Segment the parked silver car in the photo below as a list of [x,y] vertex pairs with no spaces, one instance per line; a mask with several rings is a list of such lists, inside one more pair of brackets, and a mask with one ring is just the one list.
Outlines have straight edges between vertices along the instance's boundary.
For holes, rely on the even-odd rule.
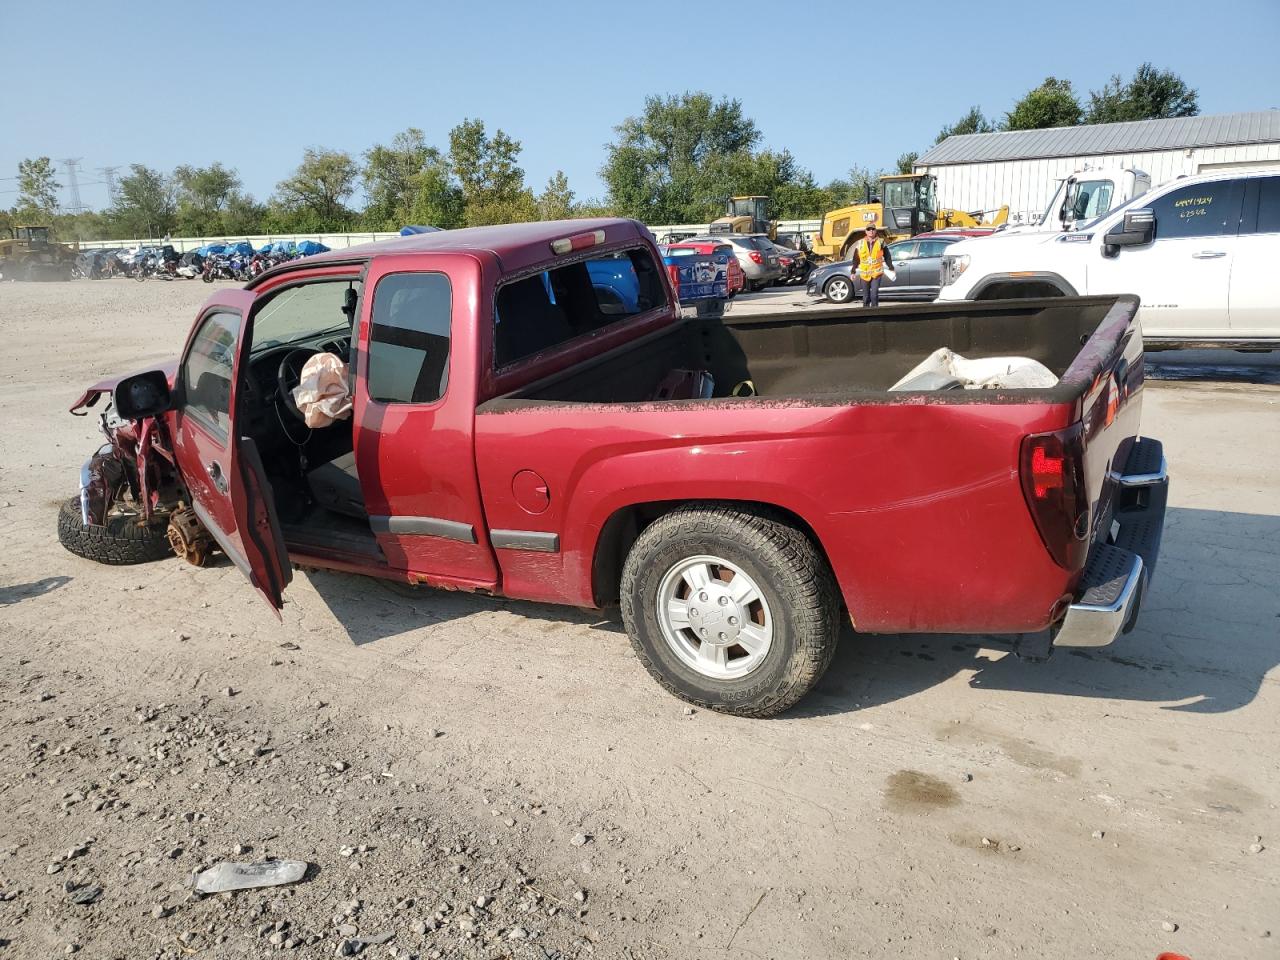
[[764,234],[717,234],[693,239],[729,243],[743,271],[747,290],[758,290],[780,280],[786,272],[773,242]]
[[[961,236],[936,236],[922,235],[890,244],[888,248],[896,274],[896,279],[891,281],[887,275],[882,279],[879,294],[880,300],[908,300],[931,301],[939,295],[941,258],[950,245],[965,238]],[[842,261],[817,268],[809,276],[806,291],[810,296],[821,297],[835,303],[850,302],[860,291],[862,283],[851,276],[851,261]]]

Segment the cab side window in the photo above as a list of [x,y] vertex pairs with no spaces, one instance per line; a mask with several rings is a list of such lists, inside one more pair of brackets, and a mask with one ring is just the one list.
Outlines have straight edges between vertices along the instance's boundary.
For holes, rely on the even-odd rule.
[[184,398],[183,413],[197,422],[217,440],[227,441],[230,422],[230,403],[234,362],[241,319],[236,313],[214,312],[207,316],[198,329],[182,367],[181,378]]
[[1215,237],[1227,232],[1234,234],[1239,217],[1240,198],[1236,181],[1226,180],[1188,186],[1170,191],[1150,204],[1156,218],[1155,241],[1190,237]]
[[447,388],[451,337],[451,286],[448,277],[439,273],[403,273],[387,275],[378,283],[374,293],[368,363],[368,390],[372,400],[388,403],[432,403],[442,398]]

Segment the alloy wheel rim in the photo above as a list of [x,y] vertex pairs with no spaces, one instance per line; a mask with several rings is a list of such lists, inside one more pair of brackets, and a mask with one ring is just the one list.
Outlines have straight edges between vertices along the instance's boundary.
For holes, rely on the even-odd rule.
[[758,584],[740,567],[722,558],[711,555],[698,555],[681,560],[670,568],[664,576],[657,591],[656,614],[665,642],[683,664],[703,676],[717,680],[732,680],[746,676],[760,666],[773,644],[774,626],[768,602]]

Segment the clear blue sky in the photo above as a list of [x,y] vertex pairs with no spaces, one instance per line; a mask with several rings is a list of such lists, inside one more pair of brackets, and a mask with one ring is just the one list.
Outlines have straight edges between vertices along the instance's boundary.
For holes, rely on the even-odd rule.
[[[1218,4],[1169,0],[1136,4],[1082,0],[1057,5],[1013,0],[818,3],[735,0],[717,3],[544,3],[509,0],[449,4],[392,0],[127,3],[0,0],[0,39],[7,81],[0,103],[0,177],[13,178],[23,156],[83,157],[82,182],[101,180],[94,168],[139,162],[168,171],[178,164],[220,161],[237,168],[249,192],[264,200],[311,144],[358,153],[412,125],[443,147],[450,127],[469,116],[504,129],[523,143],[522,164],[535,191],[559,167],[581,199],[604,194],[597,176],[614,124],[641,111],[645,96],[698,89],[740,99],[770,147],[786,147],[824,183],[854,165],[889,166],[902,151],[927,149],[939,128],[975,104],[997,117],[1048,74],[1070,79],[1082,94],[1145,60],[1178,73],[1199,91],[1203,114],[1280,108],[1280,0],[1233,0]],[[105,187],[86,183],[81,198],[96,209],[106,205]],[[867,71],[839,69],[869,59],[878,78],[869,89],[858,82]],[[0,206],[15,202],[14,179],[2,179]]]

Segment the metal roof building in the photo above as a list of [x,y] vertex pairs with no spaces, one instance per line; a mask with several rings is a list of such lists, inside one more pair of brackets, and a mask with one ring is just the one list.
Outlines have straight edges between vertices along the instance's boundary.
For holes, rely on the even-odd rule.
[[951,136],[917,159],[914,171],[933,173],[938,179],[938,198],[942,205],[971,211],[995,209],[1008,202],[1012,221],[1023,222],[1042,214],[1059,181],[1080,168],[1133,167],[1149,173],[1155,186],[1179,176],[1221,169],[1269,167],[1280,168],[1280,109],[1254,112]]

